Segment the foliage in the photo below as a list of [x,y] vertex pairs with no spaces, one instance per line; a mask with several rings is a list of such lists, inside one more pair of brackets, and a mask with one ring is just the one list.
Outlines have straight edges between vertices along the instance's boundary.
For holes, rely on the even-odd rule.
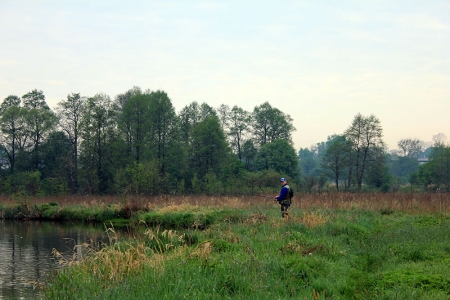
[[[157,226],[144,223],[144,233],[137,238],[117,242],[111,246],[94,252],[83,261],[74,262],[54,275],[41,293],[44,299],[82,298],[86,295],[100,299],[121,299],[126,297],[140,299],[178,298],[209,299],[213,298],[296,299],[378,299],[382,298],[411,299],[444,299],[448,297],[450,269],[448,263],[450,253],[446,241],[450,228],[450,220],[445,217],[433,222],[438,216],[430,214],[409,214],[396,211],[391,214],[381,214],[376,210],[371,211],[356,209],[343,210],[311,208],[301,210],[293,208],[291,220],[282,220],[274,209],[260,207],[241,210],[200,211],[193,206],[174,212],[147,213],[144,217]],[[195,221],[210,222],[206,230],[195,229]],[[163,223],[178,229],[163,228]]]
[[255,166],[256,170],[260,171],[265,170],[275,170],[278,172],[295,180],[299,177],[298,160],[293,147],[285,140],[281,139],[277,139],[271,143],[267,143],[260,148],[255,158]]
[[420,166],[418,170],[412,174],[411,173],[410,180],[411,184],[421,186],[426,190],[430,185],[434,185],[435,189],[443,188],[448,191],[450,190],[450,146],[438,145],[433,148],[429,158],[429,162]]
[[276,108],[273,108],[267,101],[261,105],[254,108],[252,115],[254,138],[257,144],[260,146],[273,142],[278,139],[283,139],[292,144],[292,132],[296,130],[292,123],[292,119],[289,114],[283,112]]
[[382,128],[379,119],[373,115],[367,117],[357,114],[354,119],[350,127],[344,133],[347,140],[351,142],[352,146],[352,152],[350,158],[350,166],[348,174],[348,187],[350,184],[353,176],[354,176],[359,190],[361,190],[363,181],[365,177],[367,170],[372,163],[377,163],[377,157],[381,156],[382,154],[384,144],[382,140]]
[[[343,187],[348,191],[360,191],[364,189],[386,191],[396,183],[394,189],[402,189],[397,185],[411,183],[417,188],[449,189],[448,162],[444,134],[436,134],[434,146],[423,151],[424,143],[416,139],[403,139],[398,143],[399,149],[383,160],[382,156],[387,155],[383,144],[381,124],[375,116],[356,115],[350,127],[340,135],[333,134],[324,142],[320,142],[297,152],[292,146],[293,120],[284,108],[276,108],[266,102],[247,111],[238,106],[230,107],[224,103],[216,109],[205,103],[192,102],[177,113],[168,94],[160,90],[153,91],[134,87],[113,99],[102,93],[89,97],[73,92],[57,104],[54,113],[47,104],[43,91],[35,89],[20,97],[12,95],[5,98],[0,106],[0,183],[4,194],[20,193],[50,195],[76,194],[103,195],[156,195],[165,194],[252,195],[257,192],[273,190],[270,184],[253,187],[246,181],[253,183],[271,180],[270,170],[282,176],[287,176],[306,191],[326,191],[330,188],[328,180],[332,180],[337,190]],[[418,168],[417,155],[430,155],[430,166]],[[30,172],[38,171],[40,176],[30,181]]]

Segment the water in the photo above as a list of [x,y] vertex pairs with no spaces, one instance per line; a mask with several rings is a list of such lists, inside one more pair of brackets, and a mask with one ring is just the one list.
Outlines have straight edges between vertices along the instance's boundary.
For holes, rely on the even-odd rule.
[[36,299],[39,292],[49,275],[60,267],[59,260],[51,253],[54,248],[66,258],[71,259],[75,253],[79,255],[84,255],[82,248],[75,246],[87,243],[96,247],[100,247],[109,241],[104,226],[100,226],[33,221],[20,221],[0,220],[0,299]]

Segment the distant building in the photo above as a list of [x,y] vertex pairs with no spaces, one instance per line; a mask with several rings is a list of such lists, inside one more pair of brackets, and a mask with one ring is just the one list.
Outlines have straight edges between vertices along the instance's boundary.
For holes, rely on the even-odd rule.
[[428,162],[428,157],[421,157],[423,158],[418,158],[419,165],[422,165]]

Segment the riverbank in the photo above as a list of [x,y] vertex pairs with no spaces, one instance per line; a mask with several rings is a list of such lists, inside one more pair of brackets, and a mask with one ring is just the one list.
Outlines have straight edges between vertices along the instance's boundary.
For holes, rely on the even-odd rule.
[[326,206],[293,205],[289,220],[281,219],[279,207],[262,203],[254,203],[250,205],[232,202],[229,206],[168,205],[154,210],[161,216],[214,215],[207,227],[200,229],[195,226],[173,229],[147,224],[143,213],[140,221],[145,227],[144,234],[94,252],[82,261],[70,263],[70,258],[59,257],[70,266],[57,273],[46,285],[42,291],[43,299],[181,299],[417,299],[448,299],[450,290],[450,249],[447,242],[450,231],[450,218],[448,213],[439,208],[432,211],[406,206],[405,210],[392,208],[372,209],[358,207],[354,204],[348,208]]
[[[215,209],[219,208],[238,209],[251,208],[255,206],[270,207],[275,206],[271,197],[251,196],[228,197],[224,196],[169,196],[165,195],[152,197],[142,196],[71,196],[49,197],[0,197],[0,219],[28,219],[85,222],[112,222],[117,225],[126,224],[130,221],[138,221],[142,219],[139,215],[147,214],[147,221],[153,225],[163,220],[166,212],[176,213],[177,209],[181,211],[184,206]],[[318,208],[378,210],[387,213],[395,211],[412,212],[439,212],[445,214],[450,213],[450,193],[321,193],[296,195],[293,201],[293,206],[302,209],[314,207]],[[189,216],[183,226],[189,226],[201,220]],[[157,214],[161,220],[158,221]],[[156,219],[152,220],[151,215]]]

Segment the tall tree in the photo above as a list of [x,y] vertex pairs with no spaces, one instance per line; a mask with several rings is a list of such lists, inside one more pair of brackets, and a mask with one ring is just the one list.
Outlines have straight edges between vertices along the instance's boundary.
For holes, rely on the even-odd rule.
[[81,133],[82,139],[81,146],[82,154],[80,157],[81,168],[86,184],[87,191],[91,193],[104,193],[107,191],[109,182],[112,176],[109,169],[108,146],[114,137],[115,123],[115,111],[111,99],[106,94],[98,94],[93,97],[87,99],[87,102],[84,108],[81,121]]
[[167,165],[170,164],[173,159],[174,158],[169,155],[171,147],[176,147],[179,143],[180,136],[178,127],[179,123],[174,108],[170,99],[164,91],[159,90],[150,94],[149,116],[150,124],[150,143],[154,151],[155,157],[160,165],[160,171],[163,175],[166,171]]
[[227,132],[229,126],[228,121],[229,120],[230,108],[229,106],[225,104],[221,104],[216,110],[217,111],[217,115],[219,119],[221,127],[224,132]]
[[301,171],[302,176],[309,176],[313,175],[314,171],[316,168],[317,163],[316,162],[316,156],[315,152],[307,148],[300,148],[299,152],[298,153],[299,163]]
[[142,149],[145,149],[145,139],[148,132],[148,122],[149,93],[143,93],[139,87],[134,86],[133,88],[122,94],[118,94],[115,99],[115,107],[117,111],[118,128],[126,142],[126,146],[127,156],[134,161],[140,162],[142,154]]
[[198,123],[210,117],[217,117],[217,114],[214,109],[204,102],[200,105],[195,101],[190,104],[186,106],[180,111],[179,116],[181,122],[180,126],[182,134],[182,140],[185,145],[188,145],[189,140],[191,131],[194,126]]
[[150,119],[149,121],[150,113],[150,95],[142,93],[138,90],[133,90],[133,92],[129,92],[130,98],[123,102],[121,109],[118,112],[118,127],[123,134],[126,141],[129,156],[134,158],[134,159],[138,164],[144,155],[145,157],[146,141],[148,139],[150,128]]
[[292,139],[291,135],[295,128],[292,123],[292,119],[289,114],[284,113],[276,108],[273,108],[267,101],[261,105],[255,107],[252,114],[254,138],[260,146],[274,141],[277,139],[284,139],[291,143],[292,143]]
[[39,148],[42,142],[55,127],[57,123],[57,117],[51,110],[45,101],[45,97],[42,91],[34,90],[22,96],[24,107],[27,111],[25,119],[26,119],[28,135],[33,144],[32,149],[32,170],[38,170],[40,166],[40,150]]
[[428,165],[429,164],[433,175],[434,183],[439,187],[444,187],[448,191],[450,191],[450,146],[445,145],[440,139],[440,141],[436,141],[429,159]]
[[4,99],[0,108],[0,116],[2,137],[1,139],[2,148],[6,153],[9,163],[9,168],[11,173],[14,173],[15,169],[16,159],[18,152],[24,149],[27,141],[27,136],[24,131],[25,129],[25,119],[26,111],[20,106],[21,100],[19,97],[11,95]]
[[371,158],[377,157],[379,151],[384,148],[384,143],[382,139],[382,128],[379,119],[373,115],[366,117],[358,113],[355,117],[350,127],[346,130],[344,134],[347,140],[349,140],[352,144],[352,149],[353,155],[351,155],[351,167],[349,168],[348,179],[350,184],[353,174],[353,170],[355,173],[355,177],[358,189],[361,189],[365,173],[368,167],[368,164],[374,161]]
[[325,154],[322,159],[321,163],[321,167],[325,174],[334,181],[337,190],[339,190],[339,183],[342,178],[347,172],[349,165],[349,154],[351,151],[351,143],[343,136],[333,136],[330,141]]
[[399,147],[401,151],[401,155],[405,157],[418,158],[424,147],[424,142],[418,139],[404,138],[406,139],[401,139],[398,143],[398,147]]
[[243,143],[242,148],[241,154],[245,169],[249,171],[254,171],[254,161],[258,150],[255,145],[252,139],[248,139]]
[[[59,102],[56,107],[56,113],[58,117],[60,126],[64,133],[68,136],[70,149],[70,154],[69,158],[66,162],[67,166],[70,187],[72,192],[76,193],[78,189],[78,170],[80,135],[80,124],[82,116],[83,108],[87,101],[85,97],[81,97],[79,93],[72,93],[67,95],[67,99]],[[58,140],[62,139],[60,136]]]
[[248,135],[249,128],[251,124],[251,114],[238,106],[234,106],[231,110],[228,116],[227,121],[229,125],[229,131],[228,133],[231,139],[231,146],[234,151],[237,155],[240,160],[242,160],[242,146],[245,140],[246,135]]
[[212,172],[218,176],[220,176],[223,166],[227,164],[227,157],[230,152],[226,140],[225,135],[221,128],[217,117],[209,117],[200,122],[192,129],[192,133],[190,139],[190,167],[193,173],[197,175],[201,180],[208,172]]
[[258,171],[269,170],[273,170],[290,177],[291,179],[296,180],[299,175],[299,167],[298,158],[292,145],[290,145],[288,141],[283,139],[278,139],[271,143],[267,143],[260,148],[255,158],[255,165]]

